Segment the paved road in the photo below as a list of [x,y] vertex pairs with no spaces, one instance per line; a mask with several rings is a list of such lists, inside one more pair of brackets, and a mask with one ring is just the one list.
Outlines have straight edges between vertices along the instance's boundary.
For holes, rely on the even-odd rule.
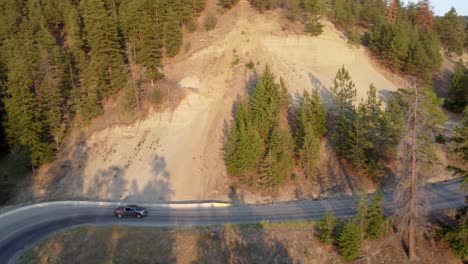
[[[0,263],[7,263],[18,252],[36,243],[50,234],[59,230],[79,225],[115,225],[161,227],[188,226],[201,226],[225,224],[255,223],[262,221],[287,221],[316,220],[321,218],[326,211],[333,211],[336,216],[342,218],[352,217],[355,213],[353,209],[355,198],[313,201],[312,200],[262,205],[245,205],[220,208],[216,207],[212,208],[201,207],[195,208],[170,208],[158,206],[148,206],[149,215],[141,219],[116,219],[112,213],[116,205],[103,204],[98,202],[74,203],[67,204],[53,203],[45,206],[27,207],[0,215]],[[436,210],[465,207],[465,194],[460,187],[460,181],[432,185],[427,188],[432,209]],[[391,195],[386,195],[384,205],[387,212],[392,211]]]

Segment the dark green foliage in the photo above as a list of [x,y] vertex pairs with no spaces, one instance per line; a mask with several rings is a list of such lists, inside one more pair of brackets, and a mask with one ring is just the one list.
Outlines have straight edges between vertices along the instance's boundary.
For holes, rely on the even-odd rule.
[[177,55],[182,45],[182,30],[180,26],[180,21],[178,17],[174,11],[170,7],[167,11],[167,20],[164,26],[165,36],[164,40],[165,40],[164,44],[165,50],[166,55],[170,57]]
[[240,0],[219,0],[219,4],[223,7],[229,9],[236,5],[239,1]]
[[204,22],[204,27],[206,31],[209,31],[215,29],[217,21],[216,16],[211,13],[210,13],[206,15]]
[[325,122],[326,113],[324,104],[322,103],[321,98],[317,90],[314,90],[311,96],[307,91],[304,91],[302,98],[300,99],[299,106],[296,116],[296,144],[299,158],[299,162],[304,171],[305,175],[308,177],[312,177],[316,170],[316,164],[319,158],[320,150],[320,139],[326,131]]
[[[288,180],[291,173],[294,162],[293,156],[294,152],[294,142],[288,129],[283,129],[279,127],[279,122],[281,109],[287,109],[289,102],[287,98],[287,91],[284,83],[281,79],[281,85],[275,83],[274,77],[267,66],[257,85],[249,102],[242,102],[238,107],[233,125],[230,132],[226,146],[225,159],[226,166],[229,174],[240,177],[241,181],[250,184],[258,184],[263,188],[273,189]],[[256,172],[258,172],[258,180],[254,180]]]
[[118,90],[126,78],[127,70],[124,64],[122,52],[120,50],[120,42],[116,26],[109,11],[105,9],[103,0],[85,0],[80,3],[81,10],[83,14],[84,30],[86,45],[89,50],[88,54],[89,58],[87,66],[83,73],[83,84],[87,89],[87,93],[95,93],[100,99]]
[[228,139],[225,149],[225,163],[229,174],[237,176],[245,176],[245,174],[255,172],[257,164],[258,164],[263,154],[263,143],[257,132],[255,130],[252,123],[252,114],[248,102],[241,102],[238,106],[235,117]]
[[337,242],[340,247],[339,251],[345,260],[350,261],[356,259],[361,253],[361,239],[358,226],[356,225],[354,221],[350,221],[350,222],[346,224],[344,228],[339,235]]
[[162,99],[163,99],[162,94],[160,89],[155,89],[151,94],[150,96],[150,100],[153,105],[158,106],[160,103],[161,105]]
[[[454,130],[454,134],[450,146],[451,150],[457,155],[460,160],[464,163],[468,160],[468,107],[466,107],[463,116],[461,127],[459,127]],[[449,166],[447,169],[452,172],[454,176],[460,176],[464,177],[464,187],[468,189],[468,173],[466,170],[453,166]]]
[[386,7],[386,3],[384,1],[380,0],[363,0],[362,3],[362,8],[360,8],[360,17],[359,22],[362,26],[367,27],[371,27],[378,21],[383,19]]
[[432,30],[426,23],[422,27],[417,17],[413,21],[403,14],[406,11],[411,13],[411,9],[406,10],[397,4],[388,8],[385,19],[380,16],[376,17],[371,30],[369,46],[382,60],[387,65],[394,69],[398,69],[421,79],[426,82],[431,82],[433,74],[439,70],[442,61],[439,52],[440,42],[439,44],[437,33]]
[[[18,147],[27,151],[33,166],[37,166],[52,159],[54,150],[58,148],[71,127],[79,123],[86,122],[103,112],[103,102],[111,95],[128,86],[127,82],[129,69],[128,64],[142,66],[146,79],[157,80],[164,76],[160,71],[163,50],[171,56],[175,56],[180,48],[182,35],[181,26],[191,21],[204,8],[205,0],[179,0],[173,3],[159,0],[126,1],[104,0],[92,0],[74,1],[70,0],[30,1],[5,0],[0,3],[0,53],[1,69],[0,84],[2,95],[2,120],[8,143],[12,148]],[[135,95],[129,87],[125,94],[127,107],[134,107]]]
[[461,60],[456,64],[449,88],[448,95],[446,102],[447,107],[453,111],[458,112],[462,112],[465,108],[467,104],[468,98],[468,69],[464,64],[462,60]]
[[456,216],[454,225],[443,225],[441,230],[438,231],[437,234],[439,237],[443,237],[449,244],[452,247],[453,251],[465,261],[468,259],[468,218],[467,207],[458,210]]
[[465,38],[464,26],[462,18],[458,16],[456,10],[452,7],[444,16],[437,19],[436,22],[436,28],[440,36],[441,41],[443,45],[446,49],[448,53],[455,53],[459,55],[463,54],[463,50]]
[[380,238],[384,234],[385,230],[385,220],[383,208],[382,203],[383,197],[382,192],[378,191],[372,196],[372,200],[370,205],[368,208],[366,223],[367,225],[367,238]]
[[347,28],[353,25],[356,21],[357,16],[359,15],[359,11],[360,7],[359,2],[355,0],[332,0],[331,3],[332,8],[332,12],[331,16],[335,24],[342,27]]
[[338,155],[343,157],[348,155],[349,146],[346,142],[349,137],[348,133],[352,133],[353,129],[352,128],[353,124],[352,119],[356,115],[353,103],[355,101],[356,93],[355,85],[352,81],[348,71],[343,67],[338,70],[333,85],[331,88],[333,94],[332,98],[334,105],[332,113],[333,117],[337,120],[335,126],[336,130],[333,136],[333,141]]
[[395,149],[400,139],[402,131],[402,113],[397,102],[391,102],[387,111],[383,112],[381,109],[381,102],[377,97],[376,88],[371,84],[365,101],[362,101],[356,108],[353,104],[356,96],[356,91],[350,76],[346,69],[341,68],[338,72],[331,88],[334,107],[331,112],[332,117],[334,117],[335,122],[332,128],[334,132],[333,141],[336,153],[350,162],[355,169],[364,171],[369,178],[376,179],[380,174],[380,163],[382,158],[389,159],[395,151]]
[[305,19],[305,31],[313,36],[317,36],[321,34],[323,31],[323,26],[319,21],[319,17],[311,15],[307,15]]
[[348,43],[354,45],[359,46],[361,42],[361,37],[359,33],[356,29],[357,28],[351,28],[348,32]]
[[260,174],[260,184],[267,188],[274,188],[280,186],[290,178],[291,173],[294,163],[293,155],[294,151],[294,142],[290,133],[289,130],[283,130],[276,127],[271,133],[267,146],[267,152],[263,162]]
[[333,213],[334,212],[330,212],[326,211],[322,219],[319,224],[319,232],[317,233],[317,237],[322,243],[327,244],[331,243],[332,241],[332,237],[336,224],[336,219]]
[[260,78],[258,83],[253,93],[251,100],[252,118],[255,129],[257,130],[262,139],[266,140],[272,130],[279,122],[280,98],[279,89],[279,85],[275,83],[274,76],[268,67],[266,67],[264,72]]
[[367,230],[369,225],[368,223],[369,203],[368,196],[367,192],[363,189],[359,194],[358,192],[358,198],[359,198],[355,205],[356,214],[353,220],[357,224],[359,231],[359,232],[361,239],[365,238],[367,234]]

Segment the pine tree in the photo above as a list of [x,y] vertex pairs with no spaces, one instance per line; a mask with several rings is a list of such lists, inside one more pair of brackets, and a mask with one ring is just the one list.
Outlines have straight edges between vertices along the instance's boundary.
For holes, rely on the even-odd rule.
[[303,92],[303,96],[300,98],[299,105],[296,116],[296,131],[297,147],[300,148],[303,146],[303,140],[305,136],[305,130],[306,125],[310,124],[314,134],[318,137],[321,137],[326,131],[326,127],[325,123],[326,113],[325,107],[319,94],[317,90],[314,90],[311,95],[306,91]]
[[373,25],[379,20],[383,20],[386,7],[386,3],[384,1],[380,0],[364,0],[362,3],[362,8],[360,14],[360,21],[362,25],[370,28]]
[[356,213],[355,217],[353,219],[354,222],[356,222],[358,227],[361,239],[363,239],[366,237],[369,224],[368,221],[369,201],[367,192],[363,189],[358,194],[358,200],[355,205],[355,209]]
[[420,0],[417,5],[418,12],[417,17],[417,21],[415,22],[419,25],[418,26],[424,29],[425,28],[432,28],[434,24],[434,16],[432,11],[431,10],[430,0]]
[[367,221],[367,237],[372,238],[380,238],[384,232],[384,224],[385,220],[383,207],[382,204],[383,196],[381,192],[377,191],[372,197],[372,202],[368,209],[366,223]]
[[52,155],[51,146],[44,141],[44,130],[43,125],[40,119],[40,112],[38,111],[38,103],[34,93],[33,72],[31,68],[36,62],[34,46],[32,42],[33,38],[32,26],[26,21],[23,22],[17,35],[8,40],[5,45],[7,54],[6,65],[8,69],[7,75],[6,94],[4,101],[7,118],[5,125],[8,140],[11,145],[18,145],[27,148],[31,160],[31,164],[35,167],[50,160]]
[[464,34],[463,22],[458,15],[454,7],[443,16],[436,21],[436,27],[443,45],[447,50],[448,53],[455,53],[459,55],[463,54],[463,49],[465,37]]
[[461,58],[456,65],[454,71],[449,88],[447,101],[446,103],[448,107],[452,110],[456,112],[462,112],[465,108],[467,104],[468,98],[468,70]]
[[258,164],[263,154],[263,144],[257,133],[253,128],[252,121],[251,112],[249,108],[248,102],[245,101],[240,103],[236,112],[236,116],[229,135],[225,153],[225,161],[228,173],[232,175],[239,176],[246,174],[255,172],[257,164]]
[[333,85],[330,89],[333,94],[332,98],[334,105],[334,114],[337,116],[341,116],[346,111],[353,109],[353,102],[355,101],[357,93],[355,86],[348,71],[342,66],[338,71],[333,81]]
[[268,142],[266,155],[262,165],[262,169],[260,173],[260,184],[265,188],[273,189],[287,181],[291,173],[294,163],[293,157],[294,147],[294,142],[289,130],[284,130],[276,128],[272,131]]
[[344,228],[340,234],[338,238],[338,244],[340,247],[340,253],[344,258],[345,260],[350,261],[356,259],[361,253],[361,240],[360,236],[359,229],[354,222],[355,221],[350,221]]
[[399,93],[395,93],[392,98],[388,104],[386,109],[382,116],[382,120],[380,124],[380,130],[382,134],[378,146],[378,151],[381,155],[387,159],[395,158],[396,154],[396,148],[400,141],[402,136],[403,130],[403,114],[398,97],[399,97]]
[[316,135],[312,124],[307,123],[304,128],[304,133],[302,145],[299,149],[298,153],[299,155],[299,161],[302,168],[304,172],[307,177],[312,178],[317,169],[316,166],[318,161],[320,157],[320,143],[319,139]]
[[182,37],[181,22],[177,14],[172,8],[168,8],[166,16],[167,20],[165,24],[164,30],[165,34],[164,42],[165,52],[168,57],[173,57],[178,54],[182,45]]
[[353,162],[356,167],[360,167],[359,162],[360,164],[362,153],[358,144],[362,137],[360,133],[360,121],[358,118],[357,113],[353,104],[355,100],[356,94],[355,86],[351,79],[351,77],[346,69],[342,66],[338,71],[331,89],[333,95],[332,98],[334,105],[332,110],[332,114],[336,119],[335,132],[333,136],[333,140],[336,152],[340,156],[354,161]]
[[333,231],[336,225],[336,219],[333,213],[334,212],[330,212],[326,211],[322,219],[319,224],[319,231],[317,235],[317,237],[322,243],[327,244],[331,243],[332,239]]
[[117,28],[109,11],[105,9],[103,0],[85,0],[80,3],[84,21],[85,40],[89,50],[88,54],[89,58],[88,64],[82,75],[82,84],[84,87],[84,97],[82,100],[81,110],[83,111],[82,116],[88,119],[100,113],[102,110],[99,105],[101,99],[121,88],[127,76],[127,70],[124,64],[123,57],[120,48],[120,44],[117,32]]
[[275,83],[274,76],[267,65],[264,72],[261,76],[257,85],[256,86],[251,99],[251,103],[253,122],[256,129],[262,138],[262,139],[266,140],[274,127],[279,123],[280,103],[279,85]]

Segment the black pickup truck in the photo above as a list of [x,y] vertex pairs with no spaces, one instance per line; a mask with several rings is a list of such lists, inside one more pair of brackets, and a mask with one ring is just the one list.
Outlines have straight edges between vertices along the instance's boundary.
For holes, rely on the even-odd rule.
[[114,211],[114,215],[119,218],[128,217],[133,217],[140,218],[147,215],[147,211],[145,208],[139,207],[136,205],[129,205],[125,206],[121,206],[115,209]]

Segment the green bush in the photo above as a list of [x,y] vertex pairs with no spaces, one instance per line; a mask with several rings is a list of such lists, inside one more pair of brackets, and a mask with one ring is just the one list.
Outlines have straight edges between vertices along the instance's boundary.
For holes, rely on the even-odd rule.
[[436,235],[445,239],[449,244],[455,253],[456,254],[461,257],[464,261],[468,260],[468,225],[467,208],[459,209],[456,216],[456,223],[453,225],[447,225],[443,226],[441,230],[437,231]]
[[160,90],[158,89],[157,89],[153,91],[150,96],[150,100],[152,104],[157,106],[158,105],[162,102],[162,94]]
[[359,45],[361,42],[361,37],[359,33],[355,28],[351,28],[348,32],[348,42],[349,44],[359,46]]
[[216,16],[211,13],[210,13],[205,17],[204,24],[205,30],[208,31],[215,29],[217,22]]
[[436,143],[440,144],[444,144],[446,143],[446,139],[444,135],[442,134],[438,134],[435,139]]
[[249,61],[246,65],[247,68],[249,69],[253,69],[254,67],[254,63],[251,61]]

